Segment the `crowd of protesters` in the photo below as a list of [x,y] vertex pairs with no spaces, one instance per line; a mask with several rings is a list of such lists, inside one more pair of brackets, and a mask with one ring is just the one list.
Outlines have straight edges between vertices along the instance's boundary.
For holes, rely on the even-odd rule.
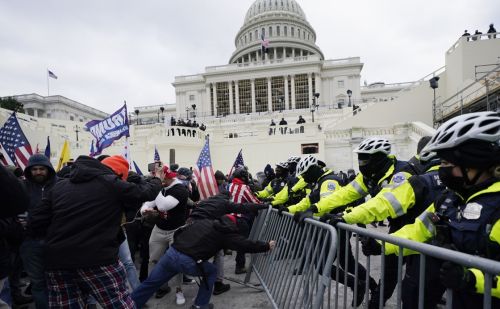
[[[275,206],[279,215],[289,211],[299,225],[313,217],[336,228],[340,223],[363,225],[389,220],[388,232],[403,238],[424,242],[499,261],[500,243],[500,206],[498,202],[500,170],[500,114],[493,112],[479,112],[459,116],[443,124],[433,136],[423,137],[418,144],[417,154],[406,162],[391,155],[391,141],[381,137],[370,137],[361,142],[356,149],[359,171],[335,172],[313,155],[290,157],[272,167],[269,163],[254,179],[246,166],[236,166],[230,175],[215,171],[219,194],[202,200],[190,168],[155,163],[150,175],[141,176],[129,171],[129,163],[122,156],[79,157],[57,173],[44,155],[34,154],[25,169],[0,166],[0,179],[3,201],[0,211],[0,308],[10,308],[10,304],[24,304],[33,301],[37,308],[95,308],[97,304],[104,308],[143,308],[153,295],[159,299],[172,290],[169,284],[175,286],[176,305],[186,304],[182,286],[199,278],[198,293],[191,308],[212,308],[211,296],[228,292],[231,286],[224,282],[224,254],[236,250],[234,274],[247,273],[246,253],[259,253],[271,250],[277,245],[273,239],[267,242],[248,240],[249,232],[259,211]],[[412,255],[404,260],[406,264],[402,298],[404,307],[412,308],[418,304],[420,290],[419,273],[425,272],[425,308],[435,308],[440,301],[446,288],[453,289],[453,308],[471,308],[482,305],[484,289],[484,274],[479,270],[436,259],[426,259],[428,267],[420,271],[419,255]],[[353,257],[349,233],[339,233],[340,259],[332,268],[331,277],[358,293],[352,300],[352,307],[359,307],[370,291],[368,308],[377,308],[391,297],[398,282],[398,246],[363,238],[362,250],[365,255],[385,254],[384,285],[367,275],[367,269]],[[20,278],[25,271],[30,282],[29,297],[22,291]],[[492,304],[500,307],[500,288],[494,284]],[[299,265],[292,273],[300,276],[305,265]],[[141,258],[139,273],[133,261]]]
[[201,124],[197,123],[196,120],[190,121],[192,120],[188,119],[185,121],[181,118],[177,120],[172,116],[171,115],[170,124],[172,126],[180,126],[185,127],[198,128],[203,131],[207,130],[206,129],[206,127],[203,123]]
[[[128,162],[121,156],[103,155],[97,158],[82,156],[70,161],[57,174],[47,157],[41,154],[32,155],[24,171],[14,167],[0,167],[0,178],[4,202],[0,210],[0,308],[23,305],[33,302],[36,308],[97,308],[98,303],[102,308],[141,308],[153,294],[160,299],[171,290],[169,283],[175,287],[176,305],[182,305],[186,302],[181,285],[195,283],[194,277],[200,277],[200,288],[192,308],[211,308],[210,296],[227,292],[231,287],[224,283],[224,251],[236,249],[238,260],[243,260],[240,270],[244,269],[245,253],[269,251],[276,242],[255,242],[248,240],[249,224],[244,218],[254,218],[259,210],[269,207],[258,200],[233,199],[228,185],[220,184],[221,194],[202,201],[191,169],[173,164],[169,167],[157,161],[150,176],[144,177],[130,171]],[[238,174],[243,169],[236,169],[232,183],[245,187],[248,179]],[[26,274],[31,286],[22,292],[21,275]],[[207,260],[215,258],[214,265]],[[248,189],[247,194],[254,194]]]

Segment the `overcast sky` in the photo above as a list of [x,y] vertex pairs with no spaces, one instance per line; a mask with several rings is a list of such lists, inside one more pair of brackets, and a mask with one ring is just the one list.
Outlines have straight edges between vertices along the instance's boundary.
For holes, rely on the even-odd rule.
[[[226,64],[235,48],[234,39],[253,0],[147,0],[141,1],[105,0],[68,1],[64,0],[0,0],[0,96],[35,93],[47,96],[47,67],[60,78],[50,81],[50,95],[58,94],[107,112],[114,112],[126,99],[129,107],[170,103],[175,103],[175,93],[172,84],[175,76],[202,73],[205,67]],[[444,65],[444,54],[466,29],[472,33],[477,29],[484,33],[492,21],[500,31],[500,0],[421,0],[417,1],[399,0],[354,0],[348,1],[298,0],[308,20],[317,33],[317,43],[327,59],[359,56],[364,64],[361,81],[405,82],[417,80]]]

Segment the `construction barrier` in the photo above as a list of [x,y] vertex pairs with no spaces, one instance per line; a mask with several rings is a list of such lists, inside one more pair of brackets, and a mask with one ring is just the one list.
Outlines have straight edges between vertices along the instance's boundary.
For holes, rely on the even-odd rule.
[[[462,253],[433,245],[416,242],[396,237],[370,229],[341,223],[337,225],[337,229],[313,219],[306,219],[303,225],[295,223],[291,214],[284,213],[280,216],[275,208],[261,212],[255,221],[250,235],[250,239],[266,241],[277,240],[276,249],[267,254],[252,254],[249,270],[245,279],[245,283],[249,282],[252,272],[256,275],[274,308],[351,308],[362,302],[359,307],[368,308],[370,291],[370,276],[379,284],[378,308],[401,308],[402,304],[404,264],[403,249],[409,249],[421,254],[412,256],[419,257],[418,287],[414,294],[417,301],[412,307],[425,309],[426,260],[437,259],[441,261],[450,261],[467,267],[481,270],[484,274],[484,284],[483,309],[493,309],[491,291],[495,276],[500,275],[500,262]],[[384,275],[388,259],[397,260],[397,278],[394,296],[383,306],[383,293],[386,282]],[[378,256],[366,257],[361,253],[361,238],[372,238],[382,242],[382,254]],[[399,255],[385,255],[384,248],[385,241],[399,246]],[[449,289],[445,291],[446,308],[453,308],[453,291]],[[366,269],[366,274],[361,275],[362,271],[359,267]],[[431,281],[426,284],[434,285]]]
[[252,254],[249,270],[245,279],[245,283],[249,282],[252,272],[256,275],[269,298],[274,308],[308,308],[315,309],[323,306],[323,297],[331,281],[330,277],[331,269],[335,257],[337,237],[336,230],[331,226],[308,218],[302,225],[294,223],[292,214],[284,213],[280,216],[275,208],[260,212],[253,225],[249,239],[267,241],[276,240],[276,249],[267,254]]

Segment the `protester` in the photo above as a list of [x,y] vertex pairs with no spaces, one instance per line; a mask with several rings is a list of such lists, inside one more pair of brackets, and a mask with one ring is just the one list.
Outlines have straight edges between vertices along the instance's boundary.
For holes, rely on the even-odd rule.
[[217,274],[217,267],[207,261],[222,249],[230,249],[252,253],[265,252],[275,247],[275,241],[263,242],[255,242],[247,239],[240,234],[235,216],[226,215],[216,220],[208,219],[196,220],[176,231],[173,244],[162,257],[148,278],[132,293],[132,297],[137,307],[142,308],[147,301],[162,284],[181,272],[202,278],[195,301],[191,308],[214,308],[210,300]]
[[492,22],[489,26],[489,28],[487,32],[488,33],[488,37],[489,39],[493,39],[496,38],[496,34],[493,34],[497,32],[495,28],[494,29],[494,25]]
[[304,118],[303,119],[302,115],[299,115],[299,117],[297,123],[298,124],[302,124],[306,122]]
[[[188,214],[187,204],[189,195],[189,191],[177,177],[176,173],[171,171],[166,165],[162,169],[164,174],[163,185],[164,187],[154,201],[146,202],[141,208],[141,214],[146,217],[154,216],[155,225],[152,232],[149,242],[150,255],[149,268],[149,273],[151,273],[172,242],[175,230],[185,224]],[[185,303],[185,298],[182,289],[183,277],[180,273],[176,278],[176,302],[179,306]],[[166,285],[157,290],[156,297],[160,298],[167,294],[171,289]]]
[[[53,188],[44,198],[41,205],[32,210],[28,223],[28,235],[45,238],[45,262],[49,293],[49,307],[83,307],[88,295],[92,295],[103,308],[135,308],[125,285],[125,274],[123,266],[118,260],[119,236],[122,232],[120,224],[125,202],[153,200],[161,189],[160,180],[156,178],[145,179],[139,184],[126,182],[129,168],[127,160],[120,156],[113,156],[106,159],[108,167],[102,164],[98,160],[85,156],[79,156],[75,162],[69,178],[65,178],[56,183]],[[163,177],[162,171],[158,171],[158,176]]]
[[[8,245],[8,242],[11,237],[18,237],[20,232],[16,223],[16,216],[26,211],[29,205],[29,199],[24,186],[20,180],[4,166],[0,165],[0,187],[2,199],[2,207],[0,207],[0,291],[4,290],[4,286],[7,280],[11,267],[10,257],[11,249]],[[0,308],[10,308],[5,299],[0,298]]]
[[[233,178],[229,187],[230,196],[233,203],[261,203],[249,188],[248,184],[250,180],[248,171],[244,168],[239,167],[235,170],[232,176]],[[237,219],[240,232],[246,237],[248,237],[253,222],[254,216],[246,214],[247,215],[238,215]],[[245,252],[241,251],[237,251],[236,260],[235,274],[241,274],[246,273],[245,263],[246,264]]]
[[[234,213],[239,213],[243,214],[247,213],[254,216],[261,209],[266,209],[270,206],[267,204],[258,204],[246,203],[242,204],[232,203],[230,200],[230,193],[226,190],[218,194],[202,201],[198,203],[197,207],[192,212],[188,220],[217,219],[224,215]],[[224,254],[223,250],[219,250],[214,258],[214,263],[217,268],[217,278],[215,282],[213,294],[216,295],[222,294],[230,289],[230,284],[223,284],[224,274]]]
[[[46,244],[43,235],[39,234],[27,235],[20,248],[21,256],[25,269],[31,281],[32,287],[31,289],[35,304],[38,309],[48,308],[48,295],[45,275],[44,258],[44,253]],[[44,154],[35,154],[29,158],[29,162],[24,171],[25,178],[25,183],[30,201],[28,209],[28,217],[38,210],[42,199],[47,197],[53,187],[56,183],[58,179],[50,161]]]
[[279,125],[287,125],[287,122],[284,118],[284,117],[280,120]]

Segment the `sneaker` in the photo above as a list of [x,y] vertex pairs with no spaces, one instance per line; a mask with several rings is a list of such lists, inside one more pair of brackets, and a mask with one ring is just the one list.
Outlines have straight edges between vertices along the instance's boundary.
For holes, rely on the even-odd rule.
[[158,299],[163,297],[171,291],[171,289],[172,288],[168,287],[165,289],[161,288],[157,290],[156,295],[155,293],[155,298],[157,298]]
[[184,295],[182,291],[178,291],[180,292],[176,292],[176,303],[177,305],[181,305],[185,304],[185,300],[186,302]]
[[243,274],[247,272],[246,268],[244,267],[236,267],[235,270],[235,274]]
[[219,295],[230,290],[230,284],[225,284],[221,282],[215,282],[213,291],[213,295]]
[[184,275],[183,276],[183,284],[189,285],[190,284],[194,284],[195,282],[195,280]]

